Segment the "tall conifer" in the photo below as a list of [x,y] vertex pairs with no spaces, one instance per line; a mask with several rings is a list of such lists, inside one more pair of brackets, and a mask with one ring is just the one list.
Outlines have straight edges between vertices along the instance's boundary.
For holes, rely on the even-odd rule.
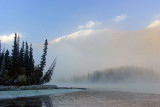
[[17,33],[15,33],[14,41],[13,46],[11,59],[12,63],[12,72],[14,72],[15,76],[18,72],[19,64],[19,57],[18,50],[17,37]]
[[33,52],[32,44],[30,44],[29,55],[29,59],[30,69],[32,73],[34,70],[34,65]]
[[44,45],[43,53],[41,57],[40,68],[40,70],[42,73],[46,64],[46,58],[48,46],[47,48],[48,44],[48,42],[46,38]]
[[5,53],[5,57],[6,67],[7,70],[11,69],[11,59],[10,58],[8,48]]
[[29,57],[28,44],[26,40],[26,42],[25,46],[26,44],[25,48],[25,52],[24,59],[25,66],[27,73],[27,77],[29,75],[28,71],[29,61]]
[[24,45],[24,40],[22,43],[22,46],[20,50],[20,61],[21,67],[24,67],[25,66],[24,61],[24,50],[25,52]]

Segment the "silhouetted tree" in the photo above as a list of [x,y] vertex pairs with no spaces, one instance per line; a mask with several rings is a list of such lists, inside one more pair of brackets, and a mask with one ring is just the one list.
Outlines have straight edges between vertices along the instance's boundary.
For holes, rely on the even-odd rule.
[[0,58],[0,71],[1,69],[0,74],[1,76],[3,73],[3,72],[2,68],[3,70],[2,63],[4,59],[4,52],[2,52]]
[[[33,50],[32,45],[31,43],[29,48],[27,41],[25,44],[23,41],[21,48],[19,52],[19,35],[18,37],[16,32],[15,34],[11,56],[8,54],[10,54],[8,50],[2,52],[2,54],[0,50],[0,85],[25,85],[42,84],[48,82],[51,80],[51,77],[53,73],[54,68],[56,63],[56,59],[55,59],[47,72],[43,76],[43,71],[46,64],[47,47],[48,45],[47,39],[45,40],[43,52],[40,63],[38,66],[34,66]],[[0,47],[1,49],[1,45],[0,43]]]
[[1,73],[4,73],[5,71],[5,66],[6,68],[5,63],[5,58],[4,56],[1,64]]
[[49,69],[45,74],[42,79],[42,84],[49,82],[52,78],[51,78],[56,64],[56,58],[51,65]]
[[25,52],[24,45],[24,40],[22,43],[22,46],[20,50],[20,63],[21,67],[24,67],[25,66],[24,61],[24,50]]
[[27,41],[26,42],[25,50],[24,61],[26,72],[27,80],[27,84],[30,85],[30,80],[31,76],[30,78],[31,73],[29,63],[29,49]]
[[5,57],[6,67],[7,70],[11,69],[11,57],[10,59],[8,48],[5,53]]
[[32,44],[30,44],[29,55],[29,63],[30,71],[33,72],[34,70],[34,65],[33,52]]
[[[29,58],[29,56],[28,45],[27,40],[25,46],[25,51],[24,60],[26,71],[28,70]],[[27,73],[27,77],[29,74],[30,73]]]
[[0,56],[0,70],[1,68],[1,64],[3,60],[4,54],[4,52],[2,52]]
[[48,43],[47,39],[46,38],[44,45],[43,53],[41,57],[40,68],[40,70],[42,73],[46,64],[46,59],[47,51],[48,47],[47,49]]
[[14,41],[13,46],[11,59],[12,63],[12,72],[15,72],[13,73],[15,77],[16,76],[18,72],[19,66],[19,60],[18,47],[19,47],[17,41],[17,33],[15,33]]

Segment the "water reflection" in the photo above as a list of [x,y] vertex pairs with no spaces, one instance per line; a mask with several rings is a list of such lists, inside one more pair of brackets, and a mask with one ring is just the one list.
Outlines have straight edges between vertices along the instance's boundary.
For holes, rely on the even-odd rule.
[[49,107],[53,107],[53,104],[50,96],[42,96],[38,97],[33,97],[23,98],[9,99],[0,100],[0,107],[2,106],[5,107],[40,107],[44,106]]
[[77,92],[67,93],[59,95],[54,95],[33,97],[23,98],[12,99],[0,100],[0,107],[56,107],[54,106],[59,107],[160,107],[160,95],[158,94],[150,94],[142,93],[126,92],[106,91],[98,90],[100,91],[92,90],[88,90],[84,91],[81,91]]

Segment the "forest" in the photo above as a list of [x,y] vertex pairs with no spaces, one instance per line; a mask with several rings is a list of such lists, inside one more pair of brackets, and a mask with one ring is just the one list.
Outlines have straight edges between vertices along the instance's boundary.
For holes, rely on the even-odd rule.
[[151,82],[155,81],[153,82],[159,81],[159,74],[157,74],[154,70],[146,68],[135,66],[122,66],[120,67],[110,68],[103,70],[98,70],[91,73],[88,73],[88,75],[74,77],[71,81],[78,82],[85,82],[98,83],[96,82],[105,83],[110,83],[129,82],[133,83],[134,82],[144,82],[148,81]]
[[38,85],[43,84],[48,82],[52,79],[52,75],[56,64],[56,57],[54,60],[51,65],[49,69],[44,73],[44,68],[46,64],[46,59],[48,46],[48,42],[46,38],[43,49],[43,53],[41,57],[40,63],[37,65],[35,65],[35,61],[34,61],[32,44],[28,44],[27,40],[25,43],[23,40],[21,47],[20,46],[20,37],[16,32],[15,34],[11,54],[10,53],[8,49],[6,50],[1,51],[1,43],[0,46],[0,85],[8,85],[6,86],[12,85],[16,85],[20,86],[25,85]]

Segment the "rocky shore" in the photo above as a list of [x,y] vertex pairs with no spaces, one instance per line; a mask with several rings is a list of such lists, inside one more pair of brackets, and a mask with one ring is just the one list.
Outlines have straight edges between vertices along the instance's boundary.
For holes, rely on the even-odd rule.
[[57,87],[57,85],[31,85],[29,86],[0,86],[0,91],[12,91],[25,90],[35,90],[48,89],[85,89],[87,88],[83,88],[69,87]]
[[14,91],[17,90],[15,91],[20,90],[33,90],[46,89],[55,89],[59,88],[55,85],[33,85],[29,86],[0,86],[0,91]]

